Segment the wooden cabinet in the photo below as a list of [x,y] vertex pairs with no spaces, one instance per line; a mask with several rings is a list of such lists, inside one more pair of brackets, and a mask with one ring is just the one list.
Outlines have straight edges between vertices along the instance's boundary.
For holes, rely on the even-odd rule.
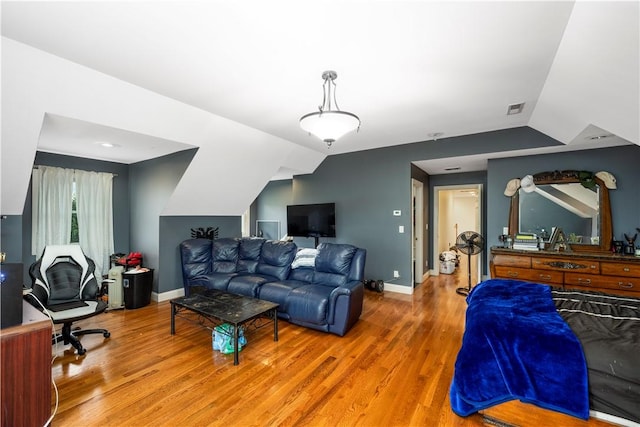
[[51,412],[51,389],[52,325],[50,319],[26,302],[23,302],[23,319],[22,324],[3,329],[0,333],[1,339],[1,377],[2,399],[2,426],[43,426],[50,416]]
[[640,257],[626,256],[608,253],[582,253],[539,251],[527,251],[493,247],[491,251],[490,271],[493,278],[515,279],[543,283],[570,289],[587,289],[610,293],[640,297]]

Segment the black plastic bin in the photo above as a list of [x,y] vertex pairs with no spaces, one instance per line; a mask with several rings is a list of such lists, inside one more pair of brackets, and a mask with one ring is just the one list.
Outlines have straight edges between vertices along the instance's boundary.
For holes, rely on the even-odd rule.
[[153,278],[153,271],[151,268],[149,271],[143,272],[127,272],[123,273],[124,304],[126,309],[134,309],[144,307],[150,303],[151,297]]

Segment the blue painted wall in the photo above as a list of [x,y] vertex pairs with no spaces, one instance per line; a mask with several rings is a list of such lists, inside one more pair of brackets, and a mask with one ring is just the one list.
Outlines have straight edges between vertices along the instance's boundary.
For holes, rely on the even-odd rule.
[[632,145],[628,146],[571,152],[490,160],[488,170],[488,185],[491,190],[488,194],[488,221],[487,228],[488,240],[491,245],[498,245],[498,235],[502,233],[502,228],[508,224],[509,198],[503,195],[504,188],[510,179],[547,171],[562,170],[584,170],[594,172],[605,170],[613,174],[617,180],[617,190],[609,190],[612,213],[613,232],[616,239],[622,240],[624,233],[635,232],[635,228],[640,226],[640,146]]
[[[368,250],[365,277],[380,279],[400,285],[411,286],[412,261],[411,256],[411,180],[416,174],[410,162],[427,159],[453,157],[488,152],[557,145],[558,142],[528,127],[523,127],[480,134],[357,152],[327,157],[313,174],[296,176],[292,180],[290,203],[297,204],[329,202],[336,202],[336,223],[337,237],[333,239],[325,238],[320,240],[352,244]],[[475,174],[454,174],[443,176],[421,177],[429,183],[425,191],[428,200],[433,197],[431,189],[436,185],[449,185],[461,183],[487,184],[486,172]],[[262,207],[258,211],[258,219],[270,219],[261,216],[270,203],[280,203],[281,213],[285,208],[286,191],[279,197],[274,196],[272,187],[268,185],[255,202]],[[313,246],[313,239],[295,239],[298,246]],[[393,270],[400,271],[400,279],[393,279]],[[401,210],[401,216],[393,216],[393,210]],[[400,225],[405,227],[405,233],[397,232]],[[430,210],[426,217],[430,222],[433,214]]]
[[[503,195],[504,187],[510,179],[549,170],[576,169],[597,171],[606,169],[618,178],[618,190],[611,190],[614,232],[618,239],[640,226],[640,146],[631,146],[555,154],[490,160],[487,172],[427,176],[416,170],[411,161],[543,146],[558,145],[557,141],[527,127],[398,146],[327,157],[313,174],[297,176],[292,180],[270,182],[251,208],[254,229],[256,219],[278,219],[286,230],[286,204],[335,202],[338,238],[321,240],[350,243],[368,249],[366,277],[383,279],[403,286],[411,286],[411,177],[417,178],[429,184],[425,186],[425,200],[429,201],[430,210],[425,213],[425,219],[431,224],[434,186],[465,184],[486,184],[483,202],[484,233],[488,246],[498,245],[498,237],[508,220],[509,199]],[[127,252],[135,250],[145,253],[145,263],[156,270],[154,290],[159,293],[181,288],[181,272],[177,252],[179,242],[189,237],[190,229],[196,227],[220,226],[220,236],[241,236],[241,217],[202,217],[198,216],[162,217],[161,211],[194,154],[188,151],[133,165],[124,165],[38,152],[37,164],[113,172],[119,174],[114,183],[115,228],[116,252]],[[21,260],[28,265],[35,258],[29,254],[31,245],[30,195],[28,194],[24,214],[2,220],[2,247],[12,258],[18,251],[22,253]],[[296,239],[299,246],[313,246],[313,239]],[[393,282],[392,270],[399,270],[401,278]],[[406,234],[398,233],[398,225],[405,225]],[[401,217],[393,216],[393,210],[401,210]]]

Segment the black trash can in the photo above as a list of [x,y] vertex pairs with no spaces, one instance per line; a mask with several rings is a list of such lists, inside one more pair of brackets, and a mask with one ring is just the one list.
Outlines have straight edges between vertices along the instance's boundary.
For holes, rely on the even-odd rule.
[[137,272],[134,270],[123,273],[124,304],[126,309],[134,309],[144,307],[150,303],[151,297],[153,278],[153,270],[149,268],[149,271]]

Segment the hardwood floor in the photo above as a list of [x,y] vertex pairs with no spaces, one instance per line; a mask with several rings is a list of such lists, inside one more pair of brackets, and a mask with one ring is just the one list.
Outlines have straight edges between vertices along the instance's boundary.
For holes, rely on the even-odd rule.
[[[366,292],[363,316],[345,338],[319,332],[280,321],[279,342],[273,342],[272,329],[268,327],[247,334],[248,344],[240,353],[240,365],[233,366],[233,356],[211,351],[211,331],[183,319],[176,319],[176,335],[170,335],[170,304],[165,302],[134,310],[113,311],[83,323],[83,327],[103,325],[111,331],[111,339],[104,340],[101,335],[88,335],[81,338],[88,352],[79,358],[69,349],[58,349],[53,365],[53,375],[59,391],[59,405],[53,426],[218,426],[264,426],[268,425],[343,426],[484,426],[482,415],[459,418],[449,408],[448,394],[455,358],[460,345],[464,324],[465,298],[454,293],[457,287],[466,285],[466,274],[460,274],[462,283],[458,283],[458,275],[440,275],[421,284],[413,295]],[[544,425],[538,420],[532,420],[532,425]]]

